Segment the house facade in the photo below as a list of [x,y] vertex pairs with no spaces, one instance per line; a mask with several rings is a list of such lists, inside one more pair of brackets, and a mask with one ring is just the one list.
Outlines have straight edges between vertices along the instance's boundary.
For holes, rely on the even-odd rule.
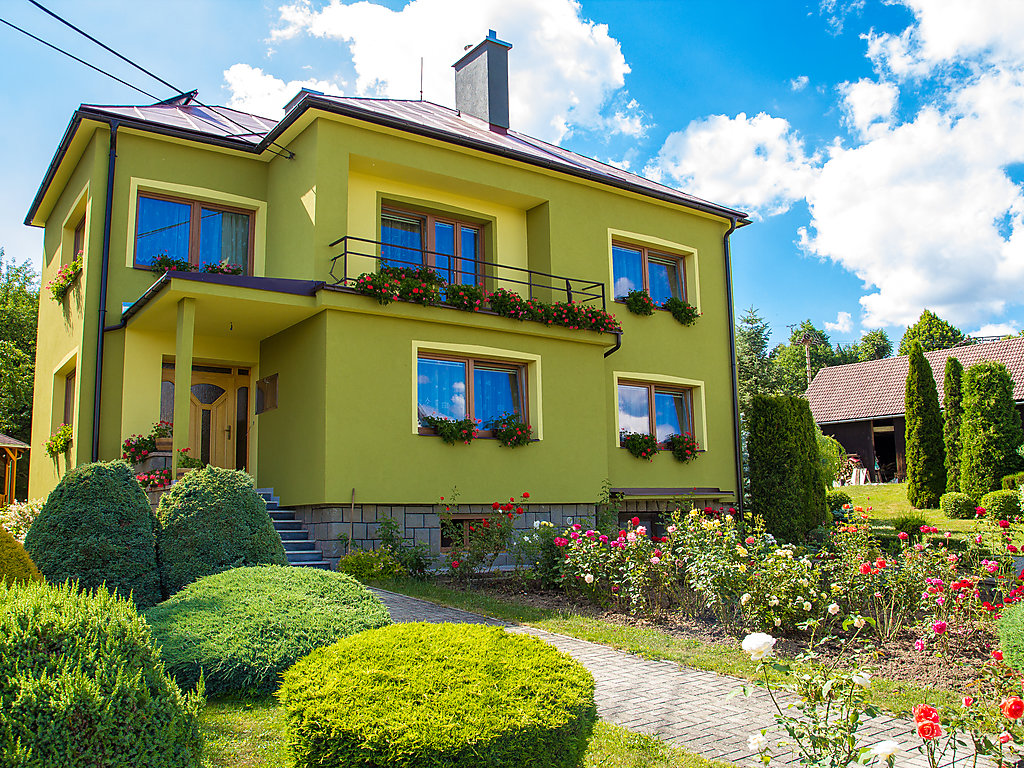
[[[741,214],[515,132],[507,123],[507,80],[500,77],[509,46],[491,35],[456,64],[458,110],[422,102],[333,97],[303,90],[279,122],[197,102],[193,93],[152,107],[83,106],[75,113],[25,221],[44,228],[43,283],[81,256],[82,270],[61,302],[41,301],[32,446],[39,449],[63,422],[72,426],[72,447],[54,462],[34,450],[30,494],[47,494],[67,466],[119,457],[122,441],[162,420],[173,422],[173,446],[214,465],[245,470],[299,514],[333,557],[341,534],[369,546],[381,515],[397,519],[408,537],[441,548],[436,502],[457,488],[459,513],[467,519],[494,500],[528,490],[532,501],[522,524],[592,518],[603,485],[610,485],[630,513],[654,514],[676,497],[703,503],[735,501],[738,468],[729,235],[748,220]],[[385,305],[358,290],[358,275],[379,273],[381,266],[429,266],[450,284],[514,291],[525,299],[575,303],[616,313],[622,333],[581,330],[547,323],[400,300]],[[622,430],[658,434],[692,432],[702,449],[697,460],[682,464],[665,450],[651,461],[636,459],[620,443]],[[631,315],[620,300],[628,290],[644,288],[660,302],[674,295],[700,310],[697,322],[686,327],[661,308],[648,317]],[[469,445],[445,445],[424,418],[478,419],[480,436]],[[490,435],[491,421],[516,415],[532,429],[530,444],[507,449]],[[152,267],[170,260],[175,268],[160,275]]]
[[[848,452],[859,456],[873,483],[905,480],[905,393],[908,364],[906,355],[878,360],[823,368],[818,372],[806,393],[814,417],[824,434],[834,437]],[[965,369],[984,361],[1000,362],[1007,367],[1014,382],[1013,396],[1019,412],[1024,416],[1024,337],[1013,337],[997,341],[967,345],[925,353],[936,383],[940,405],[944,396],[944,374],[947,357],[956,357]]]

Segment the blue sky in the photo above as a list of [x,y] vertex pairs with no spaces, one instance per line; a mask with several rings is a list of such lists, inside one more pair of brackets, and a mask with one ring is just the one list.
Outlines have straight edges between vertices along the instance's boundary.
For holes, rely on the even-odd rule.
[[[47,0],[46,5],[183,89],[197,88],[207,103],[226,103],[274,118],[300,85],[350,95],[417,98],[420,56],[425,60],[425,98],[448,105],[453,101],[452,62],[491,27],[514,46],[510,56],[513,127],[753,214],[756,222],[734,236],[734,275],[738,312],[753,304],[771,323],[778,341],[787,334],[785,326],[808,318],[845,344],[873,328],[884,327],[895,341],[926,306],[970,332],[999,333],[1024,327],[1024,81],[1024,3],[1011,0],[811,0],[801,2],[715,2],[711,0],[431,0],[360,2],[318,0],[265,3],[237,0],[184,0],[156,5],[96,0]],[[8,73],[0,90],[5,154],[0,199],[0,242],[9,256],[40,262],[41,235],[20,223],[75,107],[81,103],[146,103],[146,98],[0,26]],[[165,99],[170,91],[83,41],[23,0],[9,0],[0,7],[2,16]]]

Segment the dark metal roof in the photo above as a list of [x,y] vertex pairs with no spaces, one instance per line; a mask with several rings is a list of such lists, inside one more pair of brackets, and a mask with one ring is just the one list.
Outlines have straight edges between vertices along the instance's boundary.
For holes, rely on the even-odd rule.
[[[807,389],[806,395],[816,422],[820,424],[861,420],[904,415],[905,409],[905,384],[908,371],[908,359],[906,355],[872,361],[822,368]],[[1007,367],[1014,382],[1013,399],[1018,402],[1024,401],[1024,337],[1015,337],[1001,341],[963,346],[925,353],[936,382],[940,403],[944,394],[944,378],[945,362],[948,357],[956,357],[965,369],[981,361],[1001,362]]]
[[630,191],[738,222],[739,227],[750,223],[746,213],[710,202],[648,179],[511,130],[491,129],[486,123],[452,109],[429,102],[328,96],[304,89],[288,104],[284,118],[280,122],[223,107],[165,104],[146,106],[113,106],[83,105],[76,111],[30,208],[25,223],[30,225],[82,119],[90,119],[183,138],[254,153],[266,151],[307,109],[318,109],[429,137]]

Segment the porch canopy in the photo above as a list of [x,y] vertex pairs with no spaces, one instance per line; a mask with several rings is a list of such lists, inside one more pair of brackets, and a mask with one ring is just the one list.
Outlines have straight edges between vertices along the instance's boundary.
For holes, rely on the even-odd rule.
[[7,435],[0,434],[0,462],[3,466],[4,474],[4,482],[0,492],[0,506],[7,506],[15,501],[15,487],[17,463],[19,458],[29,450],[29,445]]

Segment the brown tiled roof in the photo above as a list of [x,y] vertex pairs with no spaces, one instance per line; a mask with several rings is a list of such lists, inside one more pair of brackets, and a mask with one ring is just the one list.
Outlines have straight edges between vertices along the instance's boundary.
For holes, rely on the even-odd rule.
[[702,199],[643,177],[514,131],[493,130],[484,122],[432,102],[331,96],[304,89],[288,104],[281,122],[219,106],[209,107],[194,103],[174,103],[139,106],[82,105],[76,112],[26,217],[26,224],[30,224],[81,120],[116,121],[124,126],[197,140],[250,152],[279,151],[285,148],[275,142],[307,109],[317,109],[453,143],[617,187],[737,221],[739,227],[750,223],[746,213]]
[[28,449],[29,445],[9,436],[0,433],[0,447],[8,447]]
[[[851,421],[902,415],[905,410],[905,385],[908,369],[907,356],[900,356],[873,361],[821,368],[808,388],[806,395],[816,422],[821,423]],[[944,393],[943,385],[945,362],[948,357],[956,357],[966,369],[977,362],[990,361],[1001,362],[1007,367],[1014,382],[1014,401],[1024,402],[1024,337],[1015,337],[1010,339],[928,352],[925,356],[931,366],[936,381],[940,403]]]

